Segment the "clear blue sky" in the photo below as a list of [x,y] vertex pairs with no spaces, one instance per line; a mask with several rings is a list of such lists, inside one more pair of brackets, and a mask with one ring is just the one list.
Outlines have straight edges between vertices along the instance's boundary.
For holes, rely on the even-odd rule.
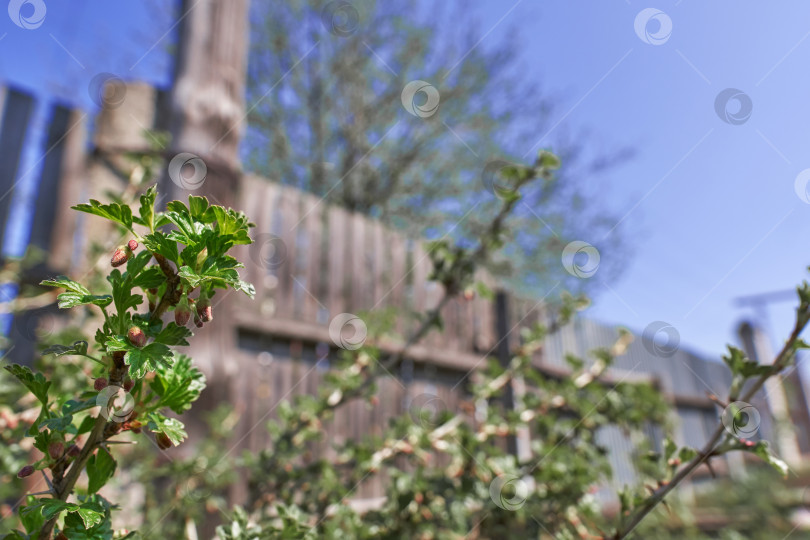
[[[732,305],[736,296],[790,288],[806,277],[810,248],[804,242],[810,232],[810,206],[798,198],[793,185],[798,173],[810,167],[810,106],[810,75],[810,4],[797,0],[768,4],[725,0],[708,3],[695,0],[665,1],[654,4],[672,23],[671,35],[660,45],[647,44],[635,33],[634,20],[649,4],[636,1],[491,1],[465,3],[481,24],[481,47],[516,34],[527,77],[535,77],[547,88],[563,96],[557,129],[584,127],[607,148],[626,144],[638,150],[635,158],[589,186],[617,216],[626,216],[620,226],[633,246],[633,256],[618,263],[627,267],[619,279],[603,283],[598,271],[591,279],[598,281],[591,317],[641,330],[654,321],[663,320],[678,328],[683,346],[711,354],[718,354],[733,337],[734,324],[747,312]],[[48,11],[40,28],[26,31],[0,15],[0,79],[28,88],[45,98],[59,98],[93,108],[86,88],[99,71],[166,84],[170,72],[167,50],[173,37],[170,3],[44,0]],[[715,97],[726,88],[741,89],[754,106],[750,118],[739,126],[723,122],[715,112]],[[34,193],[41,152],[32,144],[22,171],[30,171],[17,203]],[[791,321],[791,305],[779,304],[771,309],[773,326],[781,342]],[[36,143],[45,134],[34,129],[28,141]],[[655,20],[645,27],[654,36],[660,31]],[[41,127],[44,109],[39,107],[37,119]],[[601,238],[581,238],[598,246]],[[601,259],[608,262],[613,254],[601,252]],[[527,153],[537,141],[527,141]],[[24,212],[14,218],[24,223]]]

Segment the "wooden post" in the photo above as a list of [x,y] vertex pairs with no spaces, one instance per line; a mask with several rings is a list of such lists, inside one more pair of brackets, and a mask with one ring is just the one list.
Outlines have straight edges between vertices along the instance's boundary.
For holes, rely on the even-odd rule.
[[[494,303],[495,316],[496,355],[502,367],[508,367],[511,358],[510,333],[509,300],[507,294],[503,291],[496,291],[495,304]],[[511,382],[505,387],[502,400],[505,413],[514,408],[514,403],[513,386]],[[506,439],[507,451],[513,455],[517,455],[517,441],[514,435],[508,435]]]
[[[244,94],[248,32],[248,0],[183,0],[182,6],[179,47],[175,72],[175,80],[169,100],[170,114],[171,149],[175,153],[188,152],[200,157],[207,167],[207,177],[194,194],[208,196],[224,205],[232,205],[237,201],[240,173],[238,150],[244,124]],[[169,200],[188,195],[183,188],[169,179]]]

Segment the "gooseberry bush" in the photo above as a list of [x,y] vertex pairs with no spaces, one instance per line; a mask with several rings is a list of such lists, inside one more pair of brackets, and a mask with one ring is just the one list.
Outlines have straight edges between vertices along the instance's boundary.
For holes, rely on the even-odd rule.
[[[430,279],[441,284],[444,292],[434,307],[425,313],[377,312],[363,314],[370,336],[362,345],[343,351],[313,395],[301,395],[278,406],[278,418],[268,423],[269,442],[261,451],[234,456],[224,450],[239,413],[217,409],[211,438],[194,442],[194,457],[156,465],[143,450],[127,454],[141,463],[129,464],[114,452],[124,433],[152,437],[162,451],[186,439],[183,423],[173,415],[186,414],[205,386],[205,376],[178,350],[193,336],[188,327],[213,324],[216,289],[231,289],[253,296],[253,287],[239,278],[240,263],[227,253],[236,245],[251,243],[248,218],[239,212],[210,204],[203,196],[167,203],[165,212],[156,211],[154,186],[141,195],[136,216],[125,202],[103,204],[94,200],[73,208],[109,220],[126,233],[125,242],[112,252],[106,294],[61,275],[42,284],[60,289],[58,307],[98,310],[101,322],[92,345],[83,340],[49,346],[46,356],[80,358],[94,367],[83,391],[69,392],[69,385],[23,366],[7,366],[40,405],[27,433],[41,457],[19,470],[20,477],[42,474],[48,490],[30,495],[18,512],[24,530],[11,533],[5,538],[197,538],[211,511],[218,511],[216,537],[221,540],[255,540],[277,538],[489,538],[622,539],[638,533],[638,524],[696,469],[736,449],[755,454],[784,474],[787,468],[764,441],[743,440],[720,424],[720,411],[736,420],[735,402],[748,401],[766,381],[788,367],[805,344],[799,337],[810,319],[810,285],[801,284],[795,328],[772,364],[758,365],[732,346],[724,359],[734,376],[727,400],[712,396],[718,406],[718,427],[703,448],[679,447],[667,437],[658,447],[648,442],[651,426],[668,428],[668,407],[653,384],[609,377],[612,361],[626,350],[633,337],[622,330],[613,346],[590,351],[586,356],[566,355],[569,373],[549,374],[534,363],[546,337],[567,323],[588,304],[586,298],[563,294],[544,325],[521,329],[517,347],[499,360],[490,359],[464,381],[461,410],[450,410],[439,400],[415,404],[374,436],[331,442],[331,458],[313,451],[326,436],[324,426],[340,408],[357,401],[376,406],[379,380],[395,372],[420,340],[443,325],[441,312],[452,297],[490,294],[476,279],[477,271],[514,237],[508,221],[521,199],[520,188],[529,182],[553,182],[558,158],[542,150],[533,165],[505,165],[490,188],[496,202],[491,220],[474,245],[463,247],[444,239],[427,244],[433,267]],[[618,428],[640,445],[636,461],[642,481],[618,492],[619,510],[606,518],[597,495],[611,477],[607,448],[599,440],[600,431]],[[112,515],[117,501],[106,501],[98,492],[123,467],[137,472],[148,493],[140,532],[114,532]],[[360,485],[378,475],[384,479],[385,497],[363,508],[350,504]],[[396,348],[378,346],[392,341],[392,320],[408,316],[417,320],[408,336],[395,336]],[[245,482],[248,491],[238,506],[228,508],[227,486],[233,482]],[[516,453],[509,443],[519,438],[528,444]]]
[[[54,382],[24,366],[12,365],[6,367],[38,401],[42,410],[27,432],[42,458],[21,468],[17,475],[22,478],[41,473],[49,489],[32,498],[18,512],[25,532],[16,531],[5,538],[16,538],[112,538],[111,512],[116,507],[97,493],[113,476],[117,467],[114,449],[118,435],[126,431],[152,437],[162,450],[181,444],[187,436],[181,421],[168,414],[186,412],[205,386],[205,379],[188,356],[176,352],[175,347],[187,346],[192,333],[187,327],[191,317],[198,328],[213,321],[212,299],[218,289],[234,289],[253,297],[254,287],[240,279],[237,269],[244,266],[228,253],[235,245],[252,243],[248,233],[251,225],[244,214],[209,203],[205,197],[190,196],[187,205],[180,201],[169,202],[162,213],[154,208],[157,195],[154,185],[141,195],[137,216],[128,205],[117,203],[103,204],[95,200],[72,207],[76,210],[107,219],[124,229],[131,237],[113,252],[108,273],[110,294],[96,294],[81,283],[64,276],[43,281],[42,285],[64,290],[57,297],[59,308],[68,309],[89,306],[102,311],[103,325],[96,330],[93,344],[83,341],[51,346],[43,352],[57,356],[79,356],[94,364],[95,377],[79,395],[54,395],[50,390]],[[86,486],[76,487],[82,472],[86,475]],[[163,315],[172,311],[174,320],[164,324]]]

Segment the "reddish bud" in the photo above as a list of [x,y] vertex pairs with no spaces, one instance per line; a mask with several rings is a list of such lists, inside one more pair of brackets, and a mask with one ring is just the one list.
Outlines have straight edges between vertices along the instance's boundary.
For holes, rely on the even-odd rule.
[[64,450],[64,444],[58,441],[51,443],[48,447],[48,453],[52,460],[56,460],[62,457]]
[[103,377],[100,377],[94,380],[94,388],[96,391],[100,391],[107,387],[108,383],[107,379]]
[[29,476],[33,474],[35,471],[34,467],[30,465],[25,465],[27,466],[22,467],[18,473],[17,472],[17,477],[20,478],[24,478]]
[[147,341],[147,337],[143,331],[137,326],[134,326],[129,329],[128,334],[128,338],[132,345],[136,347],[141,348],[145,346]]
[[202,321],[198,315],[196,313],[194,316],[194,323],[197,328],[202,328],[204,323]]
[[174,312],[175,322],[178,326],[184,326],[188,323],[191,316],[191,311],[189,308],[189,301],[184,294],[175,308]]
[[120,247],[115,250],[113,255],[111,259],[111,267],[117,267],[121,266],[127,262],[131,253],[127,247]]
[[171,441],[168,436],[164,433],[159,433],[156,437],[156,441],[160,449],[164,450],[170,448],[172,445]]
[[130,392],[132,388],[133,388],[135,383],[134,382],[131,378],[127,378],[123,383],[123,387],[125,391],[126,392]]
[[136,240],[132,239],[128,241],[127,247],[128,247],[130,251],[133,251],[137,249],[139,244]]
[[196,312],[200,319],[203,323],[210,322],[213,318],[212,307],[207,299],[202,299],[197,302],[196,307]]
[[66,454],[70,457],[75,457],[79,455],[81,450],[80,449],[77,444],[71,444],[67,449]]

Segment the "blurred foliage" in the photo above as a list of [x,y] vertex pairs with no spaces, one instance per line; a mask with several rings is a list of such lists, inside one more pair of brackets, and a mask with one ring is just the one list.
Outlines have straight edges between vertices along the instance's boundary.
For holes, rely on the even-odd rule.
[[[612,256],[604,259],[599,273],[604,277],[618,272],[624,248],[620,229],[611,230],[619,220],[604,208],[605,185],[594,181],[605,170],[631,155],[625,148],[596,151],[584,133],[569,133],[556,123],[570,105],[528,78],[518,60],[517,27],[501,39],[478,44],[483,31],[467,5],[448,3],[418,5],[406,2],[294,0],[285,2],[252,2],[251,33],[246,95],[248,124],[243,145],[246,167],[276,182],[292,185],[416,235],[436,238],[449,231],[456,239],[472,243],[481,235],[498,206],[490,195],[500,165],[523,162],[540,148],[553,147],[565,165],[558,183],[525,186],[522,202],[514,209],[508,243],[485,264],[516,290],[544,294],[559,281],[575,292],[593,284],[587,280],[573,279],[559,265],[562,248],[572,240],[585,240]],[[410,81],[424,81],[439,92],[438,109],[419,118],[405,110],[403,91]],[[413,106],[425,106],[427,97],[424,91],[413,96]]]

